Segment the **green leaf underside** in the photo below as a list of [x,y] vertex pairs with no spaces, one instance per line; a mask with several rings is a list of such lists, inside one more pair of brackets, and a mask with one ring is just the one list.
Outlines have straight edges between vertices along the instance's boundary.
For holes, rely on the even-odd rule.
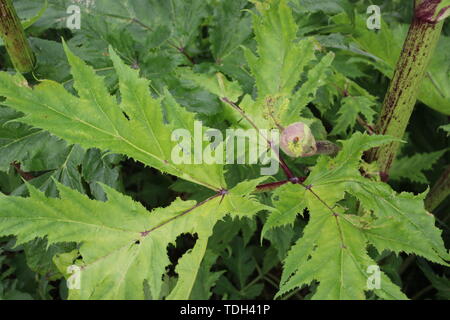
[[339,111],[339,116],[337,120],[336,124],[333,129],[332,134],[346,133],[349,128],[353,129],[354,125],[359,114],[363,114],[369,124],[373,124],[373,117],[376,112],[371,108],[376,104],[372,100],[367,97],[363,96],[356,97],[347,97],[341,100],[342,105]]
[[[426,177],[423,172],[432,169],[433,165],[449,150],[445,149],[443,150],[430,153],[416,154],[410,157],[405,157],[398,159],[395,161],[391,170],[390,179],[396,180],[407,179],[413,182],[425,184],[430,183]],[[411,170],[412,167],[415,170]]]
[[47,132],[26,126],[15,121],[20,118],[20,114],[8,108],[0,107],[0,171],[7,171],[13,161],[21,163],[21,168],[26,171],[38,171],[47,168],[57,168],[62,160],[60,155],[65,152],[67,148],[66,143],[62,140],[52,136]]
[[64,139],[70,143],[75,143],[87,148],[98,148],[125,155],[157,169],[215,190],[220,190],[226,187],[223,176],[223,166],[218,164],[211,165],[185,164],[176,164],[172,162],[171,153],[177,142],[171,141],[172,131],[181,128],[186,129],[194,135],[194,115],[183,109],[166,92],[165,103],[170,103],[168,118],[173,114],[182,119],[184,127],[179,127],[181,122],[166,123],[161,106],[161,99],[154,99],[149,93],[149,81],[138,77],[138,72],[124,65],[112,49],[109,51],[120,81],[121,100],[120,106],[108,92],[102,78],[96,75],[93,69],[71,53],[66,46],[66,51],[79,97],[74,96],[65,90],[63,86],[53,81],[44,81],[33,89],[29,88],[18,79],[6,73],[0,73],[0,94],[8,99],[3,103],[26,114],[20,121],[46,130]]
[[333,60],[334,54],[330,53],[324,57],[311,69],[307,73],[307,79],[298,90],[294,90],[309,63],[316,59],[314,52],[314,40],[310,38],[298,40],[296,36],[298,28],[292,15],[292,11],[285,1],[275,1],[271,0],[264,3],[255,3],[259,13],[253,15],[253,24],[257,45],[257,56],[248,49],[244,49],[251,72],[255,78],[258,91],[258,101],[246,111],[256,119],[261,118],[261,109],[265,119],[258,122],[264,127],[274,127],[273,119],[279,125],[288,125],[298,119],[301,110],[314,99],[317,89],[324,84],[325,72]]
[[212,198],[200,206],[195,207],[195,201],[183,201],[178,199],[166,208],[159,208],[149,212],[140,204],[109,187],[103,186],[109,201],[104,202],[92,200],[74,190],[57,183],[61,198],[49,198],[29,184],[30,198],[24,198],[0,195],[0,235],[17,235],[17,244],[26,243],[36,238],[46,238],[49,244],[64,242],[73,242],[80,243],[80,252],[82,259],[80,278],[80,290],[70,290],[70,299],[144,299],[144,284],[148,285],[153,299],[160,298],[162,282],[165,269],[170,263],[167,253],[167,246],[175,241],[179,235],[188,233],[197,235],[198,239],[192,251],[183,256],[177,268],[179,278],[176,288],[169,298],[187,299],[191,291],[207,245],[208,239],[216,222],[228,214],[232,216],[250,216],[267,208],[249,196],[249,187],[253,188],[261,179],[243,183],[230,190],[227,196]]
[[[406,299],[405,295],[381,272],[381,288],[368,289],[368,268],[377,264],[368,250],[369,245],[381,253],[386,250],[418,255],[445,266],[450,259],[432,215],[425,210],[423,202],[426,194],[397,193],[388,185],[360,175],[363,151],[394,141],[391,137],[357,133],[342,143],[342,149],[336,157],[320,156],[303,185],[286,183],[272,194],[273,208],[263,204],[252,193],[266,178],[242,182],[222,196],[218,194],[202,202],[176,200],[168,207],[147,211],[142,205],[104,185],[107,202],[96,201],[57,183],[60,198],[48,198],[31,186],[29,199],[0,195],[0,235],[16,235],[18,244],[28,243],[35,238],[45,238],[49,244],[76,242],[80,250],[65,255],[81,266],[81,285],[79,290],[69,290],[71,299],[189,299],[200,279],[206,279],[207,292],[220,275],[208,273],[216,258],[213,254],[205,260],[209,251],[208,244],[214,225],[228,214],[233,218],[252,217],[260,211],[270,211],[262,232],[262,238],[294,224],[299,214],[308,212],[309,222],[283,262],[283,273],[277,297],[312,283],[318,283],[313,299],[364,299],[371,290],[382,299]],[[29,132],[59,143],[51,134],[85,148],[96,148],[125,155],[154,168],[216,191],[228,189],[225,183],[222,165],[189,164],[181,165],[171,162],[171,153],[177,142],[170,141],[174,129],[186,129],[194,136],[194,115],[180,106],[164,87],[159,98],[153,98],[149,91],[150,81],[139,77],[139,71],[127,67],[113,50],[109,51],[119,82],[120,95],[117,99],[109,93],[103,79],[65,46],[77,96],[71,94],[56,82],[43,81],[31,90],[22,77],[0,72],[0,95],[8,99],[2,103],[26,115],[19,121],[50,133],[31,128]],[[241,107],[259,128],[282,126],[301,120],[300,115],[315,98],[318,89],[326,82],[334,54],[321,55],[313,38],[297,39],[298,27],[286,0],[255,1],[257,11],[238,20],[245,29],[247,17],[252,16],[257,45],[256,53],[244,48],[250,71],[255,78],[257,97],[254,101],[249,93],[242,98]],[[237,102],[243,95],[244,84],[229,80],[222,74],[205,75],[181,68],[178,74],[213,94]],[[177,40],[184,47],[190,43],[200,28],[189,28],[182,22],[190,20],[199,27],[206,8],[204,1],[193,0],[190,12],[193,16],[169,22],[162,40],[152,39],[152,48],[165,42]],[[352,129],[359,113],[372,123],[374,101],[365,96],[344,97],[332,134],[340,134]],[[197,235],[195,245],[179,259],[175,268],[176,284],[169,293],[163,280],[170,264],[166,247],[183,234]],[[211,44],[217,62],[230,55],[248,34],[247,28],[235,36],[224,35],[225,27]],[[105,15],[112,17],[122,10],[130,17],[144,18],[144,12],[120,3],[110,5],[100,0],[99,7]],[[20,147],[13,148],[21,138],[8,123],[5,130],[11,129],[11,141],[0,141],[0,148],[14,153],[19,160],[28,158]],[[424,155],[399,160],[399,166],[420,162],[427,171]],[[420,172],[414,176],[402,171],[398,177],[424,182],[426,177]],[[239,11],[246,4],[239,2],[233,8],[233,17],[241,18]],[[7,168],[10,157],[4,155],[0,160],[0,167]],[[426,158],[431,162],[440,158],[442,151]],[[220,21],[226,14],[216,11],[216,18]],[[219,43],[223,37],[229,40],[222,48]],[[144,23],[153,26],[155,22],[150,19]],[[283,246],[290,246],[291,235]],[[239,249],[248,256],[243,244]],[[160,6],[166,13],[167,3]],[[203,13],[195,16],[196,8]],[[61,148],[67,148],[61,139]],[[240,279],[241,288],[245,281]]]
[[[255,2],[258,13],[253,13],[253,28],[255,33],[257,45],[257,56],[248,48],[243,48],[251,73],[255,78],[258,97],[255,102],[248,94],[242,99],[241,106],[259,128],[264,129],[287,125],[300,119],[300,113],[315,97],[318,89],[324,84],[327,77],[327,71],[334,58],[334,54],[330,52],[322,58],[310,69],[304,72],[308,65],[316,59],[315,53],[314,40],[310,38],[298,40],[296,35],[298,28],[291,11],[286,1],[270,0],[263,3],[259,1]],[[220,97],[225,97],[232,101],[236,101],[242,94],[241,87],[235,82],[228,81],[220,74],[213,76],[197,74],[183,68],[180,73],[185,78],[195,82],[199,86]],[[296,87],[304,73],[306,79],[297,90]]]
[[263,97],[280,93],[290,94],[299,80],[302,72],[305,67],[314,57],[313,44],[311,40],[295,42],[298,28],[290,10],[285,1],[268,1],[265,3],[256,3],[259,12],[253,16],[253,23],[256,40],[258,44],[258,58],[247,49],[245,53],[252,72],[255,77],[259,96]]
[[[313,299],[365,299],[365,291],[370,291],[367,287],[368,274],[367,268],[377,263],[367,254],[367,247],[370,243],[380,252],[390,250],[398,253],[403,252],[420,255],[431,261],[446,265],[450,258],[442,240],[440,230],[435,227],[434,217],[424,209],[423,200],[425,195],[416,196],[406,193],[397,194],[388,185],[361,177],[359,167],[363,151],[394,139],[381,136],[373,136],[357,133],[343,143],[342,151],[333,159],[327,156],[321,156],[304,185],[311,185],[312,193],[298,185],[297,197],[294,197],[294,190],[292,186],[279,193],[278,198],[273,204],[279,212],[274,211],[268,219],[268,228],[292,223],[292,219],[306,207],[310,214],[310,221],[304,230],[303,235],[291,249],[284,263],[284,269],[279,296],[315,281],[320,283]],[[381,288],[372,290],[382,299],[403,299],[407,297],[382,273]],[[356,197],[362,203],[359,212],[354,212],[338,203],[349,195]]]
[[262,236],[270,229],[286,225],[293,225],[298,214],[301,214],[306,207],[305,198],[305,190],[301,190],[298,186],[291,184],[286,184],[275,191],[272,197],[275,210],[270,215],[264,225]]

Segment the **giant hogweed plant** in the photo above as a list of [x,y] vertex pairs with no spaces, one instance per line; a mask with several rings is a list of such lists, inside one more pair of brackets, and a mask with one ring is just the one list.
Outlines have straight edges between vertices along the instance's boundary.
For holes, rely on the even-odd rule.
[[[314,299],[363,299],[373,294],[382,299],[406,299],[405,293],[382,271],[380,287],[368,287],[369,268],[378,265],[373,251],[414,254],[447,267],[450,258],[432,214],[424,208],[425,194],[398,193],[372,172],[375,166],[364,161],[363,154],[370,149],[401,142],[398,137],[357,132],[335,144],[326,140],[322,125],[308,107],[327,80],[344,78],[332,66],[335,54],[323,52],[314,37],[297,39],[298,27],[285,0],[255,1],[256,10],[251,13],[257,49],[242,47],[255,84],[254,94],[245,94],[239,82],[220,74],[208,75],[186,66],[177,70],[178,76],[192,82],[217,96],[222,104],[222,116],[231,127],[246,129],[282,129],[281,153],[277,160],[285,178],[263,176],[255,179],[250,173],[236,184],[226,177],[231,168],[221,164],[178,164],[170,156],[178,143],[171,138],[175,129],[184,129],[193,134],[196,115],[178,104],[167,88],[154,96],[149,89],[151,81],[140,76],[139,71],[124,62],[111,46],[108,52],[119,82],[119,95],[111,95],[102,77],[64,45],[76,93],[70,92],[59,82],[43,80],[33,87],[19,74],[0,73],[0,96],[7,98],[2,104],[25,114],[16,121],[45,130],[70,144],[124,155],[148,166],[208,190],[204,199],[198,201],[177,199],[167,206],[149,211],[131,198],[104,184],[105,201],[94,200],[74,189],[57,182],[58,197],[49,197],[28,183],[29,198],[0,195],[0,236],[16,235],[16,245],[26,244],[37,238],[45,238],[49,244],[76,243],[74,250],[53,259],[68,278],[66,268],[74,264],[80,269],[78,287],[69,290],[69,299],[190,299],[197,284],[216,258],[208,246],[220,221],[261,218],[264,222],[261,240],[277,228],[293,228],[300,216],[309,217],[300,237],[291,247],[283,261],[283,272],[275,298],[281,298],[302,287],[313,285]],[[171,263],[166,248],[184,234],[196,236],[195,246],[178,260],[175,277],[166,270]],[[369,120],[373,120],[372,100],[363,94],[346,102],[349,109],[359,102],[368,104],[361,112]],[[314,156],[306,176],[299,175],[293,157]],[[338,131],[346,131],[358,114],[340,116]],[[272,141],[264,137],[268,149],[274,147]],[[167,289],[170,277],[175,282]],[[212,148],[205,140],[203,148]],[[346,84],[359,87],[347,79]],[[195,149],[183,151],[195,154]]]

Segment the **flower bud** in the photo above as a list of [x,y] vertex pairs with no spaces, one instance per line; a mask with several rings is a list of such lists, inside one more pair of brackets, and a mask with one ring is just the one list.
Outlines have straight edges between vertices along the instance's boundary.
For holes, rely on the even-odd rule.
[[309,127],[305,124],[301,122],[297,122],[290,125],[283,130],[281,137],[281,142],[280,146],[283,151],[288,155],[295,158],[300,157],[306,157],[315,155],[317,151],[316,141]]

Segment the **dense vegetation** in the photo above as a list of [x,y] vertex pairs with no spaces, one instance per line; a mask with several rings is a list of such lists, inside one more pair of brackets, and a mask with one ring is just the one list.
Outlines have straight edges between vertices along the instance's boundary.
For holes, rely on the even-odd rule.
[[[450,1],[442,0],[435,16],[423,9],[429,0],[411,1],[320,0],[94,0],[14,0],[13,4],[20,20],[3,27],[0,55],[0,290],[0,299],[450,299],[450,201],[449,144],[450,88],[450,24],[444,20]],[[256,130],[279,129],[282,134],[278,173],[262,174],[260,163],[210,163],[198,161],[198,145],[182,145],[172,135],[178,129],[195,137],[198,121],[210,132],[225,134],[229,129]],[[200,139],[200,149],[221,159],[217,153],[229,140],[210,148],[208,139]],[[375,11],[366,11],[372,4],[381,8],[381,25],[369,29],[368,20],[376,24]],[[261,134],[264,155],[276,150],[270,137]],[[174,161],[173,150],[194,158],[192,163]],[[237,156],[251,159],[252,141]]]

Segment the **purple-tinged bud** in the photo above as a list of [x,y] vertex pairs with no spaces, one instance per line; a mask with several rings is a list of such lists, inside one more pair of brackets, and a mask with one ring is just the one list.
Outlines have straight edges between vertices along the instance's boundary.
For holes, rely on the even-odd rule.
[[305,124],[301,122],[297,122],[290,125],[283,130],[281,137],[281,141],[280,146],[283,151],[288,155],[295,158],[312,156],[316,154],[317,150],[316,142],[314,137],[309,127]]

